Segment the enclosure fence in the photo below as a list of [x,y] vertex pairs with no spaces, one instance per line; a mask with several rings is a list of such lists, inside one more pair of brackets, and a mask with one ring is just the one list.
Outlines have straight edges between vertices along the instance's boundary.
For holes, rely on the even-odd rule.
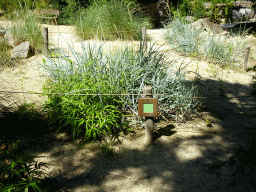
[[[29,99],[29,95],[37,95],[44,96],[44,102],[46,99],[45,95],[57,95],[61,96],[66,95],[80,95],[103,96],[141,96],[144,94],[87,94],[83,94],[71,92],[67,93],[42,93],[40,89],[41,89],[42,85],[36,84],[36,81],[41,82],[42,78],[40,81],[36,80],[32,87],[26,87],[26,82],[28,83],[35,80],[30,77],[25,77],[25,73],[22,78],[14,74],[8,74],[5,70],[0,73],[0,107],[5,108],[12,108],[19,105],[24,102],[30,102],[33,100],[34,102],[39,104],[41,101],[39,103],[40,98],[35,96]],[[44,40],[44,50],[49,53],[49,34],[72,34],[74,33],[62,32],[49,32],[47,28],[43,28],[42,32]],[[142,27],[142,30],[135,30],[142,33],[142,42],[145,50],[147,47],[147,40],[146,27]],[[247,64],[249,56],[250,48],[251,47],[247,47],[245,51],[246,52],[244,62],[244,70],[248,69],[247,68]],[[224,99],[227,97],[215,96],[209,97],[186,97],[189,98],[200,99],[213,98],[217,98]],[[228,96],[228,98],[240,98],[255,97],[253,96],[244,95],[239,96]],[[160,96],[179,97],[183,96],[177,96],[161,94],[152,94],[152,96]],[[36,75],[35,73],[31,76],[34,78],[41,78],[43,75],[38,72]],[[29,36],[34,35],[39,33],[35,33],[31,34],[25,34],[19,36]],[[15,85],[19,85],[17,84],[21,84],[21,88],[15,90]],[[23,72],[16,71],[16,74],[23,74]],[[119,34],[126,31],[118,31]],[[23,98],[18,95],[23,94]],[[10,87],[11,83],[14,87]],[[216,91],[220,90],[216,87]],[[23,83],[18,83],[19,80]],[[2,62],[4,61],[0,61],[0,63]],[[215,88],[210,88],[213,89]]]

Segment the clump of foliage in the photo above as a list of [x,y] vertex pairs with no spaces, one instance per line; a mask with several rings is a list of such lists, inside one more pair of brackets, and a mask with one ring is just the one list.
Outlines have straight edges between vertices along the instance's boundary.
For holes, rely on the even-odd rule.
[[41,22],[40,21],[34,14],[31,10],[24,9],[18,12],[17,12],[13,19],[12,18],[12,23],[10,29],[13,35],[15,40],[17,40],[17,43],[26,41],[30,41],[29,42],[32,48],[35,52],[39,52],[42,50],[44,41],[43,38]]
[[9,146],[12,144],[7,142],[3,145],[0,145],[2,147],[0,153],[0,191],[4,192],[21,191],[31,191],[31,190],[40,192],[48,190],[41,186],[41,177],[44,173],[40,171],[41,167],[46,167],[46,164],[42,162],[38,163],[33,160],[36,156],[28,154],[21,154],[17,155],[18,150],[18,146],[21,140],[18,140],[13,146]]
[[[114,49],[108,47],[108,53],[103,53],[103,45],[99,46],[95,45],[93,46],[83,47],[83,51],[80,55],[71,47],[72,57],[66,57],[63,52],[57,60],[49,56],[41,66],[45,73],[50,78],[43,91],[54,95],[48,95],[49,99],[45,106],[45,111],[47,111],[53,123],[59,123],[59,130],[65,130],[72,133],[74,138],[81,137],[87,139],[113,135],[123,130],[125,123],[123,116],[128,110],[138,116],[137,105],[139,95],[125,95],[121,96],[113,95],[98,95],[101,94],[141,94],[142,90],[145,85],[152,85],[154,94],[165,94],[158,97],[159,101],[159,109],[162,114],[175,117],[178,113],[185,115],[194,110],[199,101],[193,98],[197,93],[196,87],[186,85],[182,72],[173,70],[175,63],[171,61],[166,60],[163,55],[152,46],[145,51],[141,43],[139,50],[126,46]],[[56,94],[58,93],[67,93],[65,94]]]
[[[171,10],[172,16],[177,16],[178,14],[182,17],[187,16],[194,16],[195,18],[195,20],[208,17],[212,19],[217,20],[221,19],[221,17],[219,14],[219,12],[221,8],[214,6],[217,4],[222,4],[222,3],[226,4],[226,7],[223,9],[224,13],[224,19],[225,17],[228,21],[232,20],[232,15],[233,1],[229,0],[211,0],[210,2],[206,2],[203,0],[184,0],[176,6],[177,10],[178,11],[175,10],[173,6],[172,7],[172,12]],[[212,5],[209,10],[206,10],[204,7],[204,3],[212,3]]]
[[95,1],[80,13],[80,19],[76,23],[78,34],[84,39],[94,38],[96,37],[100,39],[108,40],[119,39],[124,39],[139,40],[141,33],[141,27],[144,26],[151,29],[152,25],[150,19],[139,14],[135,14],[135,10],[128,6],[128,4],[121,0],[111,0],[109,1]]
[[46,8],[49,4],[49,0],[16,0],[1,0],[0,3],[0,9],[4,10],[8,13],[6,14],[10,14],[15,11],[26,9],[44,8]]
[[167,30],[165,34],[165,37],[171,46],[179,51],[184,53],[187,55],[200,55],[217,63],[221,65],[221,66],[225,66],[236,67],[246,45],[246,41],[244,41],[244,36],[240,35],[236,35],[228,34],[224,36],[219,35],[219,36],[212,33],[205,33],[201,28],[197,29],[191,24],[187,24],[181,20],[177,17],[170,21],[170,23],[165,27]]

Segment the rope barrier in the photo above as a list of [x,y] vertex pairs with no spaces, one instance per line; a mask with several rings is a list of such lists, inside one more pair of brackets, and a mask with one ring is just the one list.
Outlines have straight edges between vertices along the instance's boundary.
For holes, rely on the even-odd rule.
[[[93,96],[141,96],[145,94],[78,94],[60,93],[47,93],[29,92],[7,91],[0,91],[0,93],[4,93],[21,94],[32,94],[49,95],[59,95],[63,96],[64,95],[68,95],[72,96],[77,95],[88,96],[86,95]],[[177,96],[162,94],[151,94],[149,95],[158,96],[165,96],[174,97],[191,98],[197,99],[214,98],[237,98],[250,97],[254,98],[256,96],[235,96],[231,97],[227,96],[219,97],[193,97]]]

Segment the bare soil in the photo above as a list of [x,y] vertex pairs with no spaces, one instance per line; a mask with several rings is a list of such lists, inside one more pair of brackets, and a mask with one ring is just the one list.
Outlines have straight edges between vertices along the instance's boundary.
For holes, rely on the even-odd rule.
[[[185,57],[173,50],[166,44],[159,49],[164,53],[168,54],[170,60],[176,60],[178,64],[184,63],[189,65],[184,69],[192,72],[186,77],[194,81],[194,77],[200,77],[201,82],[204,86],[204,95],[215,96],[207,101],[206,107],[202,109],[199,116],[193,116],[189,119],[178,122],[170,120],[155,122],[154,145],[145,145],[145,129],[137,128],[135,133],[120,138],[120,142],[110,144],[110,148],[100,148],[101,143],[76,144],[79,141],[72,141],[70,136],[64,133],[55,134],[43,134],[42,128],[36,125],[31,127],[37,136],[22,142],[20,150],[26,152],[39,155],[36,161],[50,163],[45,170],[48,175],[44,181],[56,191],[84,192],[99,191],[143,191],[147,192],[188,191],[202,192],[229,191],[255,191],[255,164],[251,162],[255,148],[250,150],[248,141],[255,140],[256,119],[255,98],[252,93],[251,83],[253,83],[254,71],[245,72],[241,69],[222,69],[208,61],[197,58]],[[42,63],[43,55],[36,55],[24,61],[23,65],[14,68],[6,69],[0,73],[1,90],[16,91],[35,91],[40,92],[45,79],[43,73],[36,68],[37,63]],[[43,25],[48,27],[52,49],[60,47],[67,51],[67,44],[62,40],[57,41],[60,33],[65,40],[72,40],[75,48],[79,51],[81,40],[73,34],[74,28],[70,26],[59,26]],[[35,102],[39,105],[47,99],[36,95],[11,94],[7,97],[13,99],[13,104],[17,105],[25,99],[28,102]],[[248,68],[255,67],[256,39],[253,35],[247,36],[251,50]],[[162,30],[147,30],[153,41],[157,41],[156,46],[164,44]],[[245,158],[237,157],[233,160],[228,160],[240,146],[244,150],[241,156]],[[1,130],[18,128],[10,122],[8,127],[1,126]],[[105,44],[119,46],[124,42],[114,41]],[[125,42],[137,46],[139,42]],[[6,21],[0,21],[0,26],[6,24]],[[24,127],[17,127],[22,130]],[[220,97],[221,92],[224,96]],[[84,41],[88,43],[93,41]]]

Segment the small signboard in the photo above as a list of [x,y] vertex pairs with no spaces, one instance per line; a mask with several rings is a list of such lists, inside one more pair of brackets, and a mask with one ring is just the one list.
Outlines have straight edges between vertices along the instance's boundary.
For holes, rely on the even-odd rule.
[[158,113],[158,99],[156,98],[139,98],[138,101],[138,114],[139,116],[152,117],[156,117]]

